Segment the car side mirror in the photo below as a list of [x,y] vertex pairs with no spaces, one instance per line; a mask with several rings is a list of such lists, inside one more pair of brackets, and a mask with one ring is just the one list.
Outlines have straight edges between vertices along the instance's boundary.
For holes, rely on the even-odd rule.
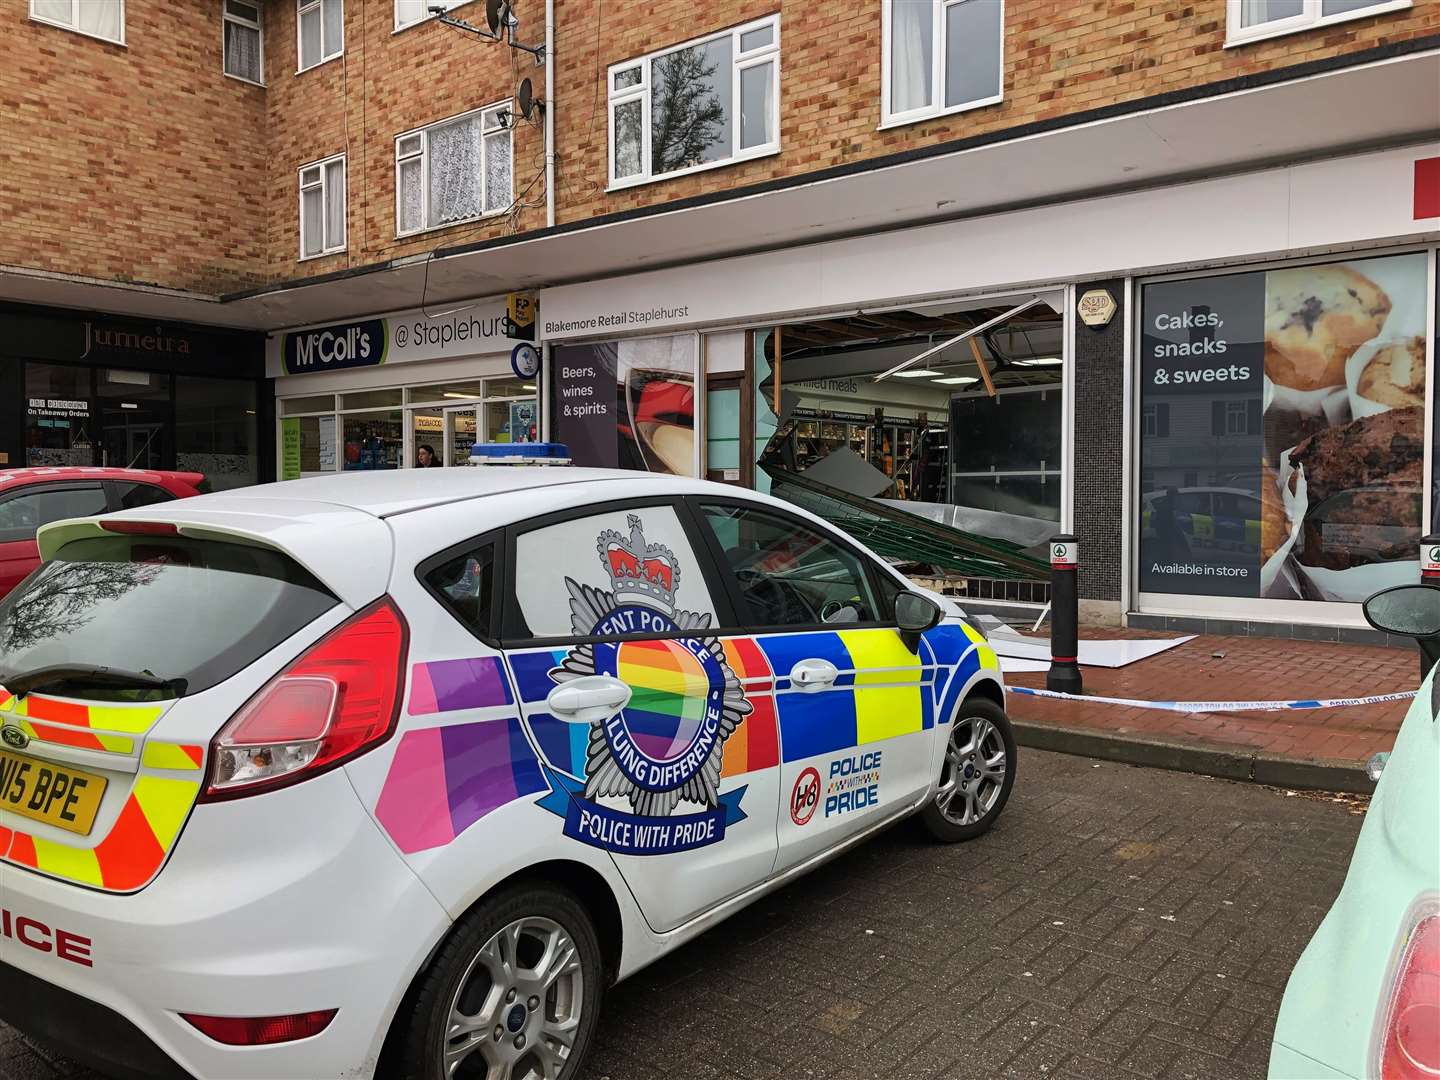
[[902,640],[911,651],[918,651],[918,644],[921,634],[938,624],[943,617],[943,611],[928,595],[915,591],[905,591],[898,595],[895,602],[895,618]]
[[1417,639],[1421,654],[1421,676],[1423,681],[1440,657],[1440,589],[1420,584],[1408,584],[1392,587],[1375,593],[1364,602],[1363,610],[1367,620],[1375,629]]
[[1391,587],[1374,594],[1365,601],[1363,608],[1366,619],[1374,628],[1390,633],[1417,638],[1440,636],[1440,590],[1426,585],[1408,584]]

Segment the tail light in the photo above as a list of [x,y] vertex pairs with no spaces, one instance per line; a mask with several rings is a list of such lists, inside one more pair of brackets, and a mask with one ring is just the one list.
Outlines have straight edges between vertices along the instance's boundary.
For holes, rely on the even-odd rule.
[[220,1017],[181,1013],[184,1019],[214,1041],[227,1045],[242,1046],[269,1045],[309,1038],[325,1030],[338,1012],[337,1008],[297,1014],[263,1017]]
[[337,766],[385,741],[394,729],[401,696],[408,639],[408,626],[391,598],[385,597],[353,616],[308,649],[248,701],[212,740],[210,776],[202,801],[234,798],[299,782]]
[[1424,906],[1419,914],[1399,962],[1379,1034],[1380,1080],[1434,1080],[1440,1076],[1440,899]]

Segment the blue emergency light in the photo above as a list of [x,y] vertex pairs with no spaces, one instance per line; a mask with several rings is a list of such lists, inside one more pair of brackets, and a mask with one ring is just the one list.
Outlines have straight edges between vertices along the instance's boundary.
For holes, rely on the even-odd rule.
[[470,465],[567,465],[571,463],[568,448],[565,444],[550,442],[530,442],[526,443],[474,443],[470,450],[469,461]]

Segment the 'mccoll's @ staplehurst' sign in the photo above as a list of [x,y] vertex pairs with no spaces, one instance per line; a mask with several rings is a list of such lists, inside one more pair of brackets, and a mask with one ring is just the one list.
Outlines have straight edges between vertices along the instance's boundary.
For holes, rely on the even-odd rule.
[[386,363],[439,359],[509,349],[510,343],[506,337],[506,312],[502,304],[488,303],[431,318],[420,310],[398,313],[390,316],[304,329],[285,334],[280,347],[281,374],[291,375],[377,366]]

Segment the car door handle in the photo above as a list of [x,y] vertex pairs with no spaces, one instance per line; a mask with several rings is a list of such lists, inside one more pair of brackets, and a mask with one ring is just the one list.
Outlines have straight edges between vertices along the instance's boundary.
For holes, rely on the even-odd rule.
[[547,704],[551,712],[583,721],[606,720],[628,704],[632,691],[629,685],[611,676],[595,675],[581,677],[557,686],[547,695]]
[[838,669],[829,661],[811,658],[799,661],[793,667],[790,674],[792,685],[801,690],[810,691],[822,690],[832,686],[838,677]]

